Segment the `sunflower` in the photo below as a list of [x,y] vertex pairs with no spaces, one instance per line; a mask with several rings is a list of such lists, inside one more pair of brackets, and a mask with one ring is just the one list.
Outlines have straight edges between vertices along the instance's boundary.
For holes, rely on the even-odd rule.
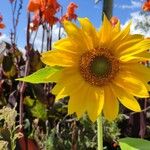
[[80,118],[86,112],[91,120],[94,122],[102,111],[107,120],[111,120],[115,119],[118,113],[119,109],[119,102],[129,109],[136,112],[142,111],[141,110],[140,106],[135,97],[142,98],[149,97],[148,88],[149,90],[148,84],[147,84],[150,79],[150,70],[139,62],[144,61],[150,58],[146,50],[150,48],[150,39],[144,39],[144,37],[140,35],[130,35],[130,29],[131,21],[127,27],[122,30],[120,28],[120,22],[118,22],[116,26],[112,26],[106,16],[104,16],[104,20],[101,28],[97,31],[88,18],[78,18],[81,27],[76,26],[75,24],[68,21],[64,21],[64,28],[67,34],[67,37],[58,41],[54,43],[53,50],[43,53],[41,59],[46,65],[51,66],[60,66],[62,67],[61,71],[57,72],[54,76],[49,79],[53,82],[57,82],[56,86],[52,89],[52,93],[56,95],[56,101],[66,96],[70,97],[68,104],[68,114],[76,113],[77,117]]

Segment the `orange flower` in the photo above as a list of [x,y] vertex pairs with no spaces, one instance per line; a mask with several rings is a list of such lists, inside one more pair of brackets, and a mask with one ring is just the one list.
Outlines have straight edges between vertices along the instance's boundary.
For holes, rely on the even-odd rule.
[[[56,1],[58,0],[30,0],[29,4],[28,5],[28,10],[32,12],[34,12],[34,16],[36,11],[37,12],[38,11],[39,12],[39,16],[41,21],[41,23],[46,22],[50,24],[51,25],[55,24],[58,20],[59,19],[55,17],[55,15],[60,9],[60,4]],[[34,22],[33,20],[32,22]]]
[[[2,23],[3,19],[2,15],[0,15],[0,29],[4,29],[5,27],[4,23]],[[1,37],[1,33],[0,31],[0,35]]]
[[52,7],[54,10],[59,11],[60,7],[60,4],[55,0],[48,0],[48,5],[49,3],[50,7]]
[[6,26],[2,23],[0,23],[0,29],[4,29],[5,27]]
[[34,12],[35,11],[39,10],[41,5],[41,0],[30,0],[28,6],[28,11]]
[[79,7],[74,3],[72,2],[68,5],[66,14],[63,16],[62,17],[60,20],[62,22],[65,20],[72,20],[72,19],[76,20],[77,16],[75,13],[75,10]]
[[53,25],[59,21],[59,19],[57,17],[53,16],[52,16],[47,19],[49,20],[47,20],[50,25]]
[[148,1],[144,3],[142,7],[143,10],[146,11],[150,11],[150,0],[146,0]]
[[61,17],[60,22],[62,22],[66,20],[69,20],[68,15],[66,13],[65,15]]
[[111,26],[115,26],[118,22],[118,18],[114,16],[110,19],[110,23],[113,25]]
[[32,31],[36,31],[41,23],[41,19],[40,18],[38,10],[37,13],[36,11],[33,17],[32,22],[30,24],[30,28]]
[[2,23],[3,19],[3,17],[4,16],[0,15],[0,29],[4,29],[5,27],[4,23]]
[[70,3],[67,9],[67,12],[70,19],[76,19],[77,17],[77,15],[75,13],[75,9],[79,8],[78,7],[75,3],[71,2],[73,3]]

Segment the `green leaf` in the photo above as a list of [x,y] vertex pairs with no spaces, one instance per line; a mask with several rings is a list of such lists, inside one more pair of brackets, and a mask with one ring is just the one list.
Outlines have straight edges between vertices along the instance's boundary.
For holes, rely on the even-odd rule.
[[46,120],[47,118],[47,110],[46,105],[42,104],[39,100],[31,99],[28,95],[26,98],[25,96],[24,103],[24,104],[30,107],[30,110],[33,116],[39,118],[43,120]]
[[148,150],[148,149],[150,146],[150,141],[145,140],[137,138],[124,138],[119,140],[119,144],[121,148],[121,150]]
[[32,107],[34,103],[35,100],[31,99],[30,96],[26,96],[24,99],[24,104],[30,107]]
[[36,104],[31,110],[32,115],[35,117],[39,118],[43,120],[46,120],[47,118],[47,111],[46,106],[41,103],[40,101],[36,100]]
[[56,67],[58,68],[54,67],[46,67],[44,68],[43,68],[37,71],[32,74],[25,77],[16,79],[16,80],[32,83],[43,83],[54,82],[56,81],[52,81],[50,78],[50,77],[55,76],[56,73],[60,71],[60,68]]

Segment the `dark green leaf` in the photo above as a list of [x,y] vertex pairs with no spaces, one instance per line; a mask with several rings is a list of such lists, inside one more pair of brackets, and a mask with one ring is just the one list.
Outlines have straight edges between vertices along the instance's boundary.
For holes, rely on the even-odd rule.
[[11,54],[10,54],[6,56],[4,56],[2,64],[3,69],[5,72],[9,72],[11,69],[13,65],[13,58]]

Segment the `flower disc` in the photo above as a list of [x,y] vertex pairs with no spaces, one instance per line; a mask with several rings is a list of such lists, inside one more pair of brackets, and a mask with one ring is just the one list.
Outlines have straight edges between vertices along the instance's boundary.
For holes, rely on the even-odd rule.
[[92,85],[99,86],[103,86],[109,82],[114,78],[116,74],[119,70],[119,61],[110,53],[108,49],[102,48],[98,49],[96,49],[92,52],[88,52],[84,53],[81,57],[80,64],[80,72],[82,76],[85,80],[86,81]]
[[91,68],[91,73],[96,76],[98,77],[102,77],[108,74],[111,70],[111,64],[108,59],[104,56],[98,56],[96,57],[95,57],[91,63],[91,66],[90,70]]

